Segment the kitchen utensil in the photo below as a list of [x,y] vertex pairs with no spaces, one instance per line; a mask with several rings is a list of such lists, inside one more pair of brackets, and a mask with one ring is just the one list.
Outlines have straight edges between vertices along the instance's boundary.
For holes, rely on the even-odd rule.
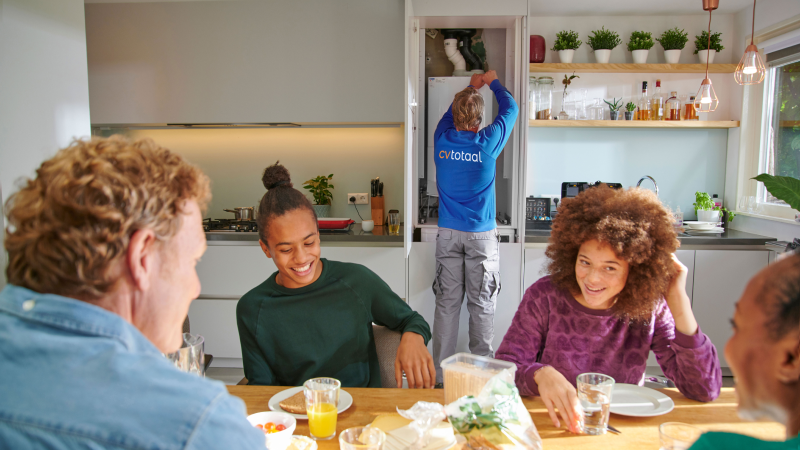
[[[289,388],[279,392],[274,395],[269,399],[268,404],[270,410],[283,412],[297,419],[305,420],[308,418],[307,414],[295,414],[284,411],[279,405],[280,402],[304,390],[302,386],[297,387]],[[342,413],[353,405],[353,398],[347,391],[340,389],[339,394],[339,400],[337,406],[338,413]]]
[[374,221],[370,220],[365,220],[361,222],[362,230],[366,232],[371,232],[374,228]]
[[307,412],[309,423],[309,432],[312,438],[318,440],[325,440],[333,438],[336,434],[336,427],[338,412],[338,405],[341,382],[337,379],[325,377],[318,377],[306,381],[303,386],[306,402]]
[[296,427],[296,419],[290,415],[285,413],[272,411],[253,413],[246,418],[252,426],[260,425],[262,426],[268,423],[272,423],[276,425],[282,425],[286,428],[281,431],[273,433],[265,434],[266,438],[266,445],[269,450],[283,450],[287,448],[292,439],[292,434]]
[[319,228],[326,230],[343,230],[348,228],[352,223],[356,223],[352,219],[346,218],[319,218],[318,220]]
[[235,215],[235,220],[243,221],[247,221],[254,220],[254,207],[237,207],[233,209],[235,210],[225,209],[223,211],[234,213]]
[[616,382],[613,378],[607,375],[596,373],[584,373],[577,376],[577,386],[578,396],[583,414],[582,413],[581,428],[583,433],[591,435],[601,435],[607,433],[607,426],[609,419],[609,413],[612,391]]
[[183,333],[183,343],[181,348],[175,352],[165,355],[176,367],[182,371],[189,373],[193,373],[202,377],[205,376],[205,369],[204,338],[200,335],[193,335],[189,333]]
[[380,182],[378,186],[378,195],[379,197],[383,197],[384,183],[382,182]]
[[684,225],[688,228],[694,230],[710,230],[716,227],[717,223],[713,222],[693,221],[683,221]]
[[621,431],[612,426],[607,424],[606,426],[608,431],[613,433],[616,434],[621,434]]
[[662,415],[671,411],[674,407],[674,401],[668,396],[659,391],[641,386],[631,384],[617,383],[615,386],[611,396],[611,413],[627,416],[638,417],[649,417]]
[[355,427],[344,430],[339,437],[340,450],[383,450],[386,438],[386,434],[381,430],[377,428],[367,427]]

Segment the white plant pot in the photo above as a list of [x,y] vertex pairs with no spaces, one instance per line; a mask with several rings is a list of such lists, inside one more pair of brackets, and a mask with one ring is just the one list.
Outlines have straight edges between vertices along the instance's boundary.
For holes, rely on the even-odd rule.
[[644,64],[646,63],[649,51],[648,49],[642,49],[638,50],[632,50],[633,62],[636,64]]
[[567,64],[572,63],[575,51],[576,50],[570,49],[568,50],[560,50],[558,51],[560,63],[565,63]]
[[717,210],[697,210],[698,221],[704,222],[711,222],[718,223],[720,220],[721,211]]
[[713,64],[716,51],[714,50],[701,50],[699,51],[698,52],[699,62],[702,64],[706,64],[707,52],[708,54],[708,64]]
[[665,59],[667,64],[679,64],[680,57],[682,50],[680,49],[674,49],[672,50],[665,50],[664,53]]
[[611,53],[611,49],[602,49],[598,50],[594,50],[595,55],[596,59],[596,62],[599,63],[605,64],[609,62]]

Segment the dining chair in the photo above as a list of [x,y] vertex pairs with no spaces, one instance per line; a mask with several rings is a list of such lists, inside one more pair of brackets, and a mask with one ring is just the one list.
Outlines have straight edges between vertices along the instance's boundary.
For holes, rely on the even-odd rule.
[[401,332],[391,330],[383,326],[372,323],[373,332],[378,359],[380,369],[381,383],[383,388],[392,388],[396,387],[395,372],[395,361],[402,334]]

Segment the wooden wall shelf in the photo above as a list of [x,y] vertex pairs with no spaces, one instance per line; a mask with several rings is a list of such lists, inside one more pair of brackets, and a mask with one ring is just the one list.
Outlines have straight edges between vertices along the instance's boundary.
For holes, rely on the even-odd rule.
[[740,121],[654,121],[592,120],[529,120],[529,127],[554,128],[668,128],[697,129],[721,129],[736,128],[740,126]]
[[[706,68],[706,64],[618,64],[610,63],[606,64],[588,63],[572,63],[568,64],[560,63],[531,63],[529,71],[531,73],[576,72],[577,73],[705,73]],[[736,68],[737,64],[711,64],[709,67],[709,73],[733,73]]]

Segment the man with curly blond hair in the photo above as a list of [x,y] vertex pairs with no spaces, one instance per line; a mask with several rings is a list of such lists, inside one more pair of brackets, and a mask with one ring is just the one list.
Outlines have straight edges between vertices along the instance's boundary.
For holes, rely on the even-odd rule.
[[201,214],[210,199],[209,180],[199,169],[149,140],[132,142],[118,136],[74,142],[38,167],[36,173],[6,203],[8,223],[4,245],[8,253],[7,285],[0,294],[0,399],[0,443],[3,448],[207,449],[230,448],[264,449],[264,434],[247,424],[243,402],[229,395],[222,384],[179,371],[161,354],[175,352],[183,343],[181,331],[191,301],[199,295],[200,283],[194,267],[206,248]]
[[[483,356],[493,356],[492,341],[494,337],[493,325],[496,299],[501,286],[499,268],[499,242],[496,230],[495,182],[496,162],[510,136],[518,114],[518,107],[511,94],[498,80],[495,71],[490,70],[485,74],[473,74],[469,86],[457,94],[450,108],[440,121],[434,133],[434,147],[439,207],[438,232],[436,242],[436,273],[432,289],[436,297],[433,332],[433,355],[436,366],[437,386],[443,383],[441,361],[455,353],[458,335],[460,310],[466,293],[469,315],[469,352]],[[479,129],[484,119],[484,100],[478,90],[487,83],[496,96],[499,107],[498,115],[489,126]]]
[[687,398],[708,402],[718,397],[722,381],[720,363],[714,345],[698,326],[686,290],[687,268],[673,255],[679,244],[672,222],[672,215],[651,191],[635,188],[619,191],[603,185],[583,192],[575,198],[565,199],[554,222],[546,254],[549,260],[548,274],[529,287],[497,352],[497,358],[517,364],[516,383],[521,395],[540,395],[556,427],[560,425],[555,408],[570,430],[577,432],[580,413],[575,384],[580,373],[595,372],[609,375],[618,383],[643,384],[647,358],[652,350],[664,373]]

